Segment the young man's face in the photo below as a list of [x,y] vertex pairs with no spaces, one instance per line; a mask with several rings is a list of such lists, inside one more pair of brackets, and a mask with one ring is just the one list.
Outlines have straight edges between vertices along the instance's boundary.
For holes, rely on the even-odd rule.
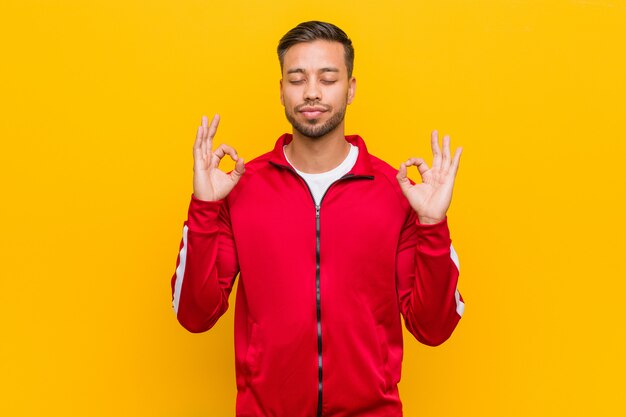
[[283,63],[283,77],[280,84],[281,88],[281,102],[285,108],[286,117],[292,125],[294,129],[303,135],[312,138],[319,138],[336,129],[343,129],[343,123],[346,107],[353,101],[356,84],[354,77],[348,78],[347,68],[345,62],[344,46],[340,43],[322,40],[296,44],[288,49],[284,56]]

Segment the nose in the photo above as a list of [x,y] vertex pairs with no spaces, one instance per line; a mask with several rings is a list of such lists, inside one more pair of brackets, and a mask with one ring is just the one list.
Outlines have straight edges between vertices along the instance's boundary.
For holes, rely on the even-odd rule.
[[314,79],[310,79],[306,84],[304,91],[304,101],[312,101],[321,100],[321,91],[319,87],[319,83]]

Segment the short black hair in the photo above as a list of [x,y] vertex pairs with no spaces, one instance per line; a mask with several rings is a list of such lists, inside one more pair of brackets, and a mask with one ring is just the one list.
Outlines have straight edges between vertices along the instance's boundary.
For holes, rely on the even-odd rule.
[[286,33],[280,40],[277,49],[278,57],[282,71],[284,61],[284,57],[288,49],[295,44],[306,42],[311,42],[317,40],[323,40],[339,42],[344,46],[345,56],[345,61],[349,79],[352,75],[354,63],[354,49],[351,41],[345,32],[338,27],[330,23],[318,21],[307,21],[299,24]]

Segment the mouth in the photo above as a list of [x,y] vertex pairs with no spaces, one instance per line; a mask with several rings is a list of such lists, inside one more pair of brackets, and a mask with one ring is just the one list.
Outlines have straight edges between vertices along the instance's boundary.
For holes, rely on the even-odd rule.
[[317,118],[330,109],[320,106],[308,106],[297,106],[296,111],[300,113],[307,119],[313,119]]

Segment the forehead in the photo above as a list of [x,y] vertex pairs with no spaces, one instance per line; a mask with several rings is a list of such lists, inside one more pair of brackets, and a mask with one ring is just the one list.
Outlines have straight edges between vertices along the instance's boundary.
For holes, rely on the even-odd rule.
[[347,68],[345,62],[345,54],[343,45],[337,42],[322,40],[318,40],[310,42],[298,43],[289,48],[284,55],[283,68],[284,74],[290,70],[301,69],[307,72],[311,71],[314,72],[324,68],[336,68],[343,73],[347,73]]

